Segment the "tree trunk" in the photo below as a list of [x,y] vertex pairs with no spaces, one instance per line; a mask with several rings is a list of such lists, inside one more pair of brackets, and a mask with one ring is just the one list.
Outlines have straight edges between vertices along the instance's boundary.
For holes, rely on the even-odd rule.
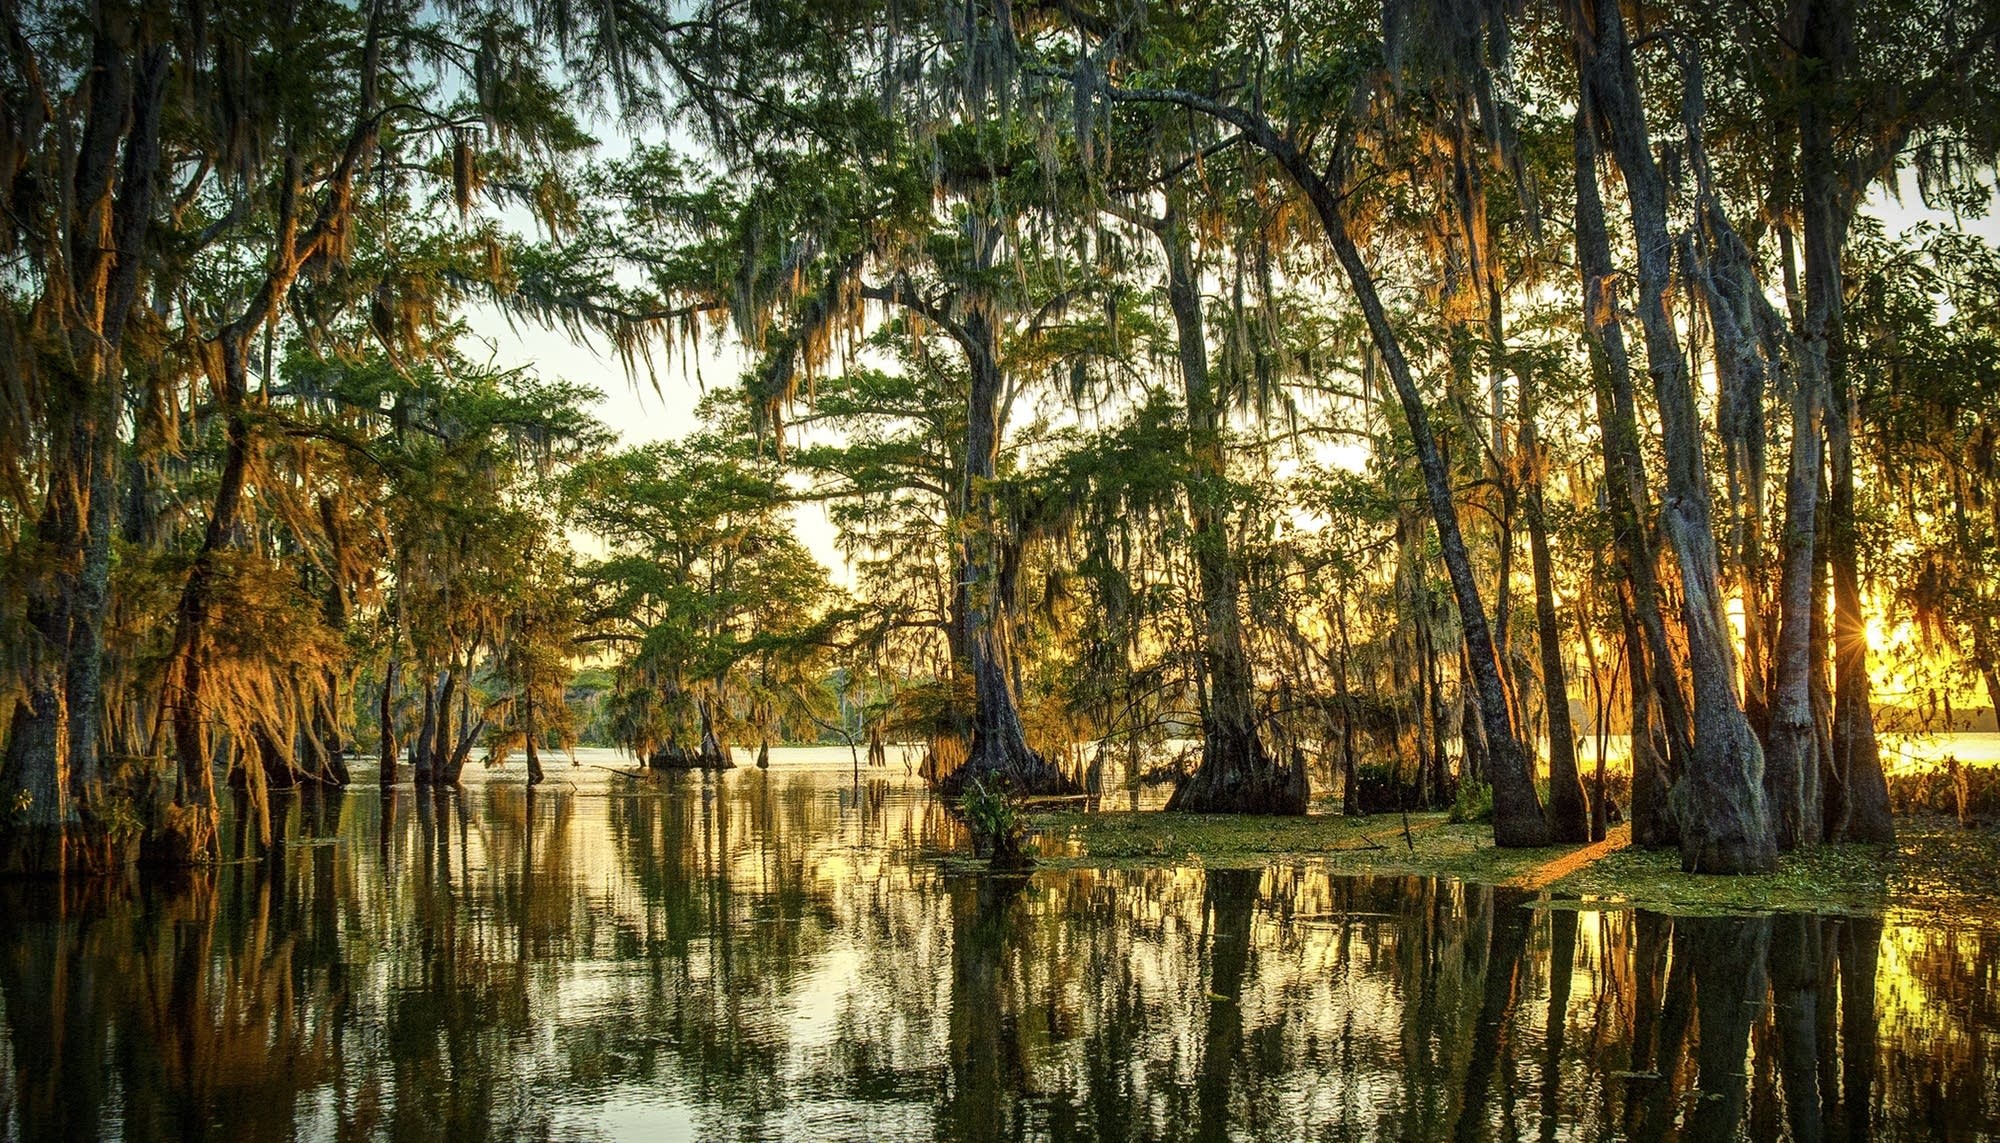
[[400,660],[397,652],[393,647],[385,673],[379,708],[380,742],[378,753],[380,764],[380,785],[385,791],[396,782],[396,758],[399,745],[397,738],[394,714],[394,697],[400,671]]
[[717,771],[734,768],[733,758],[728,747],[721,743],[714,728],[712,700],[704,698],[697,701],[700,724],[700,742],[698,750],[698,764],[700,768]]
[[1818,841],[1823,830],[1817,794],[1820,768],[1819,731],[1812,697],[1813,645],[1816,513],[1821,461],[1821,434],[1817,370],[1810,362],[1825,352],[1820,330],[1808,327],[1805,349],[1808,365],[1793,395],[1790,470],[1787,478],[1783,568],[1780,589],[1780,623],[1765,785],[1770,803],[1775,842],[1782,851]]
[[[459,736],[451,745],[447,763],[442,769],[436,786],[440,789],[447,786],[456,787],[461,783],[463,769],[469,757],[470,752],[487,723],[484,716],[472,720],[468,712],[462,711]],[[470,690],[468,686],[462,693]]]
[[1692,753],[1693,730],[1668,643],[1648,522],[1652,516],[1647,476],[1638,443],[1636,402],[1624,332],[1609,291],[1615,274],[1596,170],[1595,120],[1587,88],[1581,95],[1574,123],[1577,249],[1583,280],[1582,299],[1609,503],[1622,579],[1621,609],[1627,622],[1631,705],[1629,720],[1633,782],[1631,813],[1634,843],[1650,849],[1678,845],[1679,833],[1666,793]]
[[224,463],[204,537],[176,609],[173,668],[179,686],[170,688],[169,698],[180,781],[175,803],[186,816],[187,844],[194,847],[206,822],[206,846],[188,849],[188,859],[212,854],[215,811],[212,770],[202,720],[207,631],[212,609],[218,558],[234,531],[246,477],[250,446],[250,426],[247,405],[247,338],[227,331],[219,339],[222,376],[221,392],[226,444]]
[[[1843,814],[1847,805],[1842,775],[1836,769],[1831,736],[1833,716],[1831,617],[1828,604],[1832,596],[1830,562],[1830,520],[1827,510],[1818,512],[1811,621],[1810,689],[1813,717],[1820,759],[1822,838],[1836,841],[1845,833]],[[1824,473],[1820,478],[1819,498],[1823,505],[1830,499]]]
[[990,315],[975,309],[963,322],[970,380],[961,520],[963,533],[959,582],[975,700],[971,747],[966,760],[938,783],[941,794],[957,797],[974,778],[1025,793],[1076,793],[1077,786],[1027,745],[1010,675],[1011,602],[1007,597],[1008,569],[1003,566],[1002,528],[991,484],[996,474],[1000,433],[1000,407],[1003,379],[993,352],[994,338]]
[[1895,832],[1872,714],[1872,684],[1868,674],[1866,629],[1859,584],[1851,426],[1857,418],[1840,369],[1831,371],[1837,408],[1828,420],[1832,464],[1832,494],[1829,506],[1833,597],[1834,699],[1832,733],[1833,770],[1839,775],[1844,796],[1843,829],[1834,840],[1893,843]]
[[1521,380],[1521,450],[1530,468],[1523,493],[1528,532],[1549,743],[1549,793],[1548,814],[1552,840],[1573,843],[1589,841],[1591,832],[1589,809],[1578,768],[1561,643],[1561,631],[1553,596],[1553,570],[1544,504],[1543,477],[1545,463],[1536,435],[1534,394],[1530,377],[1524,373]]
[[1343,813],[1348,816],[1364,816],[1369,809],[1359,800],[1356,750],[1355,701],[1351,688],[1350,655],[1347,614],[1344,606],[1336,609],[1336,628],[1339,639],[1340,698],[1342,706],[1341,732],[1342,746]]
[[432,785],[451,785],[450,766],[452,748],[454,744],[452,704],[456,696],[460,681],[457,668],[449,668],[442,673],[436,706],[436,716],[432,728],[432,738],[427,752],[430,760],[430,774]]
[[1330,194],[1310,194],[1364,314],[1376,349],[1392,379],[1405,414],[1424,479],[1445,562],[1458,605],[1493,776],[1495,842],[1508,847],[1548,845],[1551,832],[1530,776],[1529,759],[1512,726],[1496,650],[1453,503],[1450,479],[1429,424],[1428,415],[1396,335],[1377,294],[1373,277],[1348,231],[1339,206]]
[[425,680],[423,687],[423,710],[416,739],[412,745],[412,765],[414,782],[420,787],[431,784],[434,769],[433,750],[436,734],[438,689],[443,685],[443,677],[432,680]]
[[1270,755],[1258,735],[1254,714],[1251,670],[1244,650],[1238,596],[1240,580],[1227,525],[1227,476],[1223,440],[1223,415],[1209,372],[1199,277],[1189,236],[1175,200],[1171,198],[1169,212],[1156,231],[1167,256],[1169,305],[1175,322],[1188,421],[1190,476],[1186,489],[1194,532],[1192,542],[1203,606],[1205,687],[1203,761],[1175,790],[1166,808],[1194,812],[1305,814],[1309,794],[1303,768],[1282,765]]
[[535,719],[535,704],[531,681],[524,689],[524,749],[527,761],[528,785],[532,787],[544,781],[545,777],[539,754],[539,734]]
[[[72,868],[101,873],[123,859],[99,825],[99,801],[110,795],[101,782],[102,628],[107,601],[125,376],[123,336],[140,287],[160,153],[159,135],[170,48],[142,41],[149,32],[117,5],[93,9],[89,78],[75,94],[84,103],[82,131],[73,137],[75,150],[62,156],[69,181],[62,220],[66,274],[43,283],[70,327],[67,356],[50,379],[47,495],[32,541],[38,562],[49,570],[25,583],[24,619],[33,635],[22,693],[14,706],[0,785],[10,804],[0,845],[0,872],[60,874]],[[148,827],[171,831],[174,818]]]
[[[1415,763],[1406,779],[1403,773],[1404,768],[1400,756],[1395,772],[1396,783],[1399,788],[1406,784],[1422,789],[1431,766],[1430,759],[1433,749],[1441,755],[1443,750],[1443,720],[1441,706],[1435,701],[1432,683],[1434,672],[1423,626],[1419,618],[1413,642],[1416,657],[1415,670],[1415,704],[1412,722],[1412,738],[1416,753]],[[1383,808],[1405,808],[1407,799],[1398,794],[1396,806]],[[1469,777],[1461,767],[1460,781]],[[1398,687],[1399,698],[1404,688]]]
[[[1610,824],[1607,788],[1606,760],[1608,741],[1610,693],[1616,686],[1616,668],[1609,688],[1605,684],[1591,626],[1591,619],[1586,596],[1580,596],[1578,602],[1578,629],[1589,675],[1595,759],[1594,787],[1590,799],[1590,838],[1593,842],[1605,839]],[[1593,577],[1603,578],[1603,563],[1601,553],[1593,559]]]
[[[1825,828],[1820,787],[1821,770],[1831,764],[1847,789],[1847,767],[1821,755],[1821,721],[1814,708],[1812,681],[1821,668],[1812,635],[1818,603],[1814,592],[1823,431],[1835,431],[1821,420],[1828,394],[1835,391],[1836,375],[1844,376],[1844,348],[1842,339],[1843,287],[1839,262],[1845,231],[1831,125],[1824,101],[1810,94],[1799,102],[1798,118],[1801,160],[1804,245],[1801,375],[1793,399],[1792,469],[1787,482],[1787,535],[1782,587],[1777,697],[1772,732],[1774,763],[1766,776],[1780,848],[1819,841]],[[1809,88],[1833,81],[1841,29],[1836,28],[1832,5],[1807,3],[1801,68]],[[1890,838],[1885,787],[1880,784],[1879,756],[1872,759],[1879,789],[1880,827]],[[1866,735],[1872,754],[1872,721]],[[1837,527],[1838,512],[1825,523]]]
[[[1971,634],[1972,666],[1982,680],[1987,698],[1996,720],[2000,720],[2000,656],[1996,656],[1996,639],[1983,600],[1975,596],[1974,611],[1968,622]],[[1968,515],[1965,508],[1969,491],[1964,473],[1954,467],[1952,479],[1954,493],[1953,514],[1960,556],[1976,567],[1981,556],[1972,539]],[[1955,732],[1957,728],[1947,721],[1946,732]]]
[[[1469,671],[1465,666],[1461,647],[1461,684],[1456,718],[1458,735],[1461,745],[1460,779],[1470,776],[1489,785],[1492,763],[1479,717],[1477,700],[1473,697],[1467,678]],[[1432,797],[1441,799],[1442,791],[1433,786]],[[1436,733],[1441,743],[1445,728],[1440,724]],[[1433,696],[1438,693],[1434,685]]]
[[1454,505],[1450,478],[1400,341],[1381,302],[1373,275],[1350,234],[1340,191],[1260,111],[1229,107],[1183,92],[1135,92],[1099,84],[1097,92],[1114,100],[1178,104],[1236,125],[1257,146],[1277,160],[1310,201],[1360,306],[1373,344],[1394,385],[1411,433],[1445,562],[1457,600],[1479,697],[1480,714],[1495,760],[1495,841],[1502,846],[1546,845],[1550,831],[1529,774],[1528,757],[1516,737],[1495,646]]
[[1665,183],[1653,158],[1619,0],[1595,0],[1595,36],[1580,36],[1590,97],[1612,131],[1619,166],[1623,172],[1637,240],[1640,317],[1646,331],[1648,366],[1660,413],[1668,475],[1663,521],[1680,565],[1689,662],[1694,690],[1694,753],[1676,788],[1683,868],[1690,872],[1742,873],[1774,870],[1777,852],[1763,795],[1763,753],[1743,714],[1735,689],[1735,663],[1719,587],[1719,568],[1710,518],[1700,422],[1675,326],[1666,306],[1673,246],[1667,230]]

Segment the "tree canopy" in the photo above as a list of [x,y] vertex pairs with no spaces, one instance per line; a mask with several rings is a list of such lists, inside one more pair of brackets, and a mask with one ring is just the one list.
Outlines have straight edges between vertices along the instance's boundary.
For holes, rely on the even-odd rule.
[[[1760,872],[1795,847],[1894,837],[1878,731],[2000,705],[1998,253],[1981,234],[2000,150],[2000,9],[1988,0],[1671,3],[902,3],[307,0],[293,5],[32,0],[7,9],[0,162],[0,500],[7,869],[63,873],[213,856],[217,784],[347,783],[355,757],[448,791],[478,747],[494,765],[597,734],[658,766],[723,768],[736,747],[829,735],[917,740],[938,788],[1063,793],[1169,780],[1172,810],[1298,814],[1334,790],[1350,814],[1428,806],[1487,814],[1502,846],[1589,841],[1622,805],[1640,845],[1677,846],[1690,872]],[[660,384],[721,349],[748,363],[660,442],[622,442],[590,412],[595,388]],[[624,377],[499,368],[466,332],[475,306],[611,345]],[[795,526],[802,505],[824,507],[837,548],[815,552]],[[565,693],[583,671],[605,672],[594,715]]]

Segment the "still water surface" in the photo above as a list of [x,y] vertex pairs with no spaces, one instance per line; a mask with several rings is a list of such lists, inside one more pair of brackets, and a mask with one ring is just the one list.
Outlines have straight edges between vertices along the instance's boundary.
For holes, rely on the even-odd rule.
[[774,750],[772,770],[637,781],[608,772],[616,756],[590,751],[531,797],[514,770],[475,775],[457,800],[366,788],[285,802],[282,850],[170,888],[0,889],[0,1098],[7,1138],[934,1140],[1985,1138],[2000,1130],[2000,930],[1933,917],[1682,917],[1541,903],[1522,894],[1418,877],[1333,877],[1310,861],[1252,870],[1045,871],[1023,881],[945,873],[936,857],[962,843],[957,826],[900,765],[855,776],[844,751]]

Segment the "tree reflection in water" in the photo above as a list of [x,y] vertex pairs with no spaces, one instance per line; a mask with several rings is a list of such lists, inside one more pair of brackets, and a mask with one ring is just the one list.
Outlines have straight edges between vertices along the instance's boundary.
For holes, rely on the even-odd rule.
[[228,865],[175,884],[12,885],[0,890],[0,997],[5,1003],[4,1108],[9,1137],[436,1139],[618,1137],[1188,1140],[1330,1138],[1430,1139],[1975,1137],[2000,1131],[2000,933],[1854,917],[1682,917],[1599,909],[1419,877],[1336,878],[1307,862],[1252,870],[1049,871],[1014,879],[942,872],[935,855],[958,844],[957,826],[920,791],[895,781],[778,767],[764,771],[532,793],[500,783],[437,799],[406,790],[274,797],[275,846],[265,854],[242,835]]

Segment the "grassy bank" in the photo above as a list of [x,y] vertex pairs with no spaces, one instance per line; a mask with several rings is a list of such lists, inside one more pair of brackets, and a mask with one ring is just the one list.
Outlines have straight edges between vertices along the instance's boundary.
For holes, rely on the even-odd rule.
[[1394,814],[1352,820],[1330,815],[1289,819],[1126,812],[1087,813],[1065,810],[1031,813],[1035,847],[1042,867],[1137,868],[1194,864],[1215,868],[1256,868],[1272,862],[1312,861],[1341,874],[1417,874],[1546,890],[1553,905],[1604,901],[1678,912],[1781,910],[1917,914],[2000,923],[2000,904],[1993,891],[2000,865],[2000,830],[1967,830],[1940,814],[1900,819],[1896,846],[1827,846],[1784,857],[1776,874],[1746,877],[1693,876],[1681,873],[1676,851],[1646,851],[1626,847],[1624,827],[1615,828],[1609,842],[1584,853],[1585,846],[1506,851],[1493,846],[1488,825],[1450,823],[1443,814],[1412,814],[1406,836],[1402,819]]

